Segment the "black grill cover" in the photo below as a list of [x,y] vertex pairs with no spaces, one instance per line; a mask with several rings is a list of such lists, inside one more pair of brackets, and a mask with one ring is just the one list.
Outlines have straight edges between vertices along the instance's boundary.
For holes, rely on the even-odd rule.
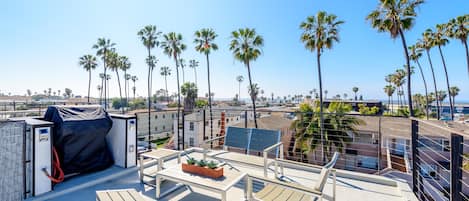
[[59,155],[61,166],[65,175],[76,173],[83,173],[96,171],[108,168],[114,163],[112,156],[107,146],[105,138],[112,126],[112,121],[105,110],[99,106],[79,106],[75,107],[65,106],[49,106],[45,114],[45,120],[54,122],[53,143]]

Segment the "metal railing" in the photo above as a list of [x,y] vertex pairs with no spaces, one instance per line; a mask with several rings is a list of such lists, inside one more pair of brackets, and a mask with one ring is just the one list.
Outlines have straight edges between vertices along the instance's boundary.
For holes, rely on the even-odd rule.
[[431,121],[427,121],[411,118],[412,142],[412,167],[413,189],[414,192],[420,200],[450,200],[452,201],[469,200],[469,135],[451,127],[447,124],[443,122]]

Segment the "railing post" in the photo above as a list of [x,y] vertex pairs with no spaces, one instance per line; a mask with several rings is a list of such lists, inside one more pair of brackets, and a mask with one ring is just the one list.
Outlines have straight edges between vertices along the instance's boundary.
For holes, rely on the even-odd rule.
[[183,109],[182,114],[182,150],[186,149],[185,148],[185,140],[184,142],[185,138],[184,140],[185,136],[185,112]]
[[412,175],[413,187],[413,191],[416,195],[418,191],[419,190],[418,185],[418,179],[419,175],[418,170],[418,151],[417,147],[418,139],[418,121],[413,119],[411,121],[411,137],[412,141],[411,146],[412,144]]
[[378,175],[380,175],[381,165],[382,149],[382,140],[381,136],[382,138],[381,131],[381,117],[377,117],[379,118],[378,125]]
[[203,109],[203,141],[207,140],[206,137],[206,111],[207,110]]
[[450,187],[451,185],[450,192],[450,200],[453,201],[462,200],[461,192],[462,190],[462,182],[461,184],[462,176],[462,162],[463,146],[462,148],[463,137],[460,135],[452,133],[451,136],[451,148],[450,152],[451,152],[450,170],[451,174],[450,179],[451,182]]
[[246,109],[245,111],[245,115],[244,113],[245,117],[245,123],[244,121],[245,128],[247,128],[248,120],[248,115],[247,117],[248,113]]

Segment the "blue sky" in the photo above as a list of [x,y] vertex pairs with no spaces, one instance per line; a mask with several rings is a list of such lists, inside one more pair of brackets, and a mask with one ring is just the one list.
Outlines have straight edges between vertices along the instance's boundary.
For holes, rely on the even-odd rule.
[[[39,92],[48,88],[64,90],[65,86],[71,88],[75,94],[86,95],[88,74],[78,66],[78,58],[84,54],[95,53],[91,47],[99,37],[109,38],[115,43],[119,54],[128,56],[133,64],[130,73],[138,76],[137,94],[146,95],[146,66],[144,62],[146,51],[136,34],[139,29],[148,24],[153,24],[165,33],[172,31],[182,33],[188,48],[181,56],[187,60],[194,59],[201,61],[198,69],[199,95],[203,96],[207,90],[205,58],[194,50],[193,35],[195,30],[206,27],[212,27],[219,35],[216,41],[220,50],[210,55],[211,62],[212,90],[218,98],[233,97],[238,90],[238,85],[235,78],[238,74],[247,77],[247,70],[242,64],[234,60],[228,48],[230,32],[240,27],[251,27],[264,37],[265,43],[262,56],[252,64],[252,78],[269,95],[273,92],[275,96],[284,96],[290,94],[305,94],[313,88],[318,88],[316,64],[314,55],[305,50],[299,39],[301,32],[298,26],[306,17],[322,10],[335,14],[345,22],[340,31],[341,42],[331,51],[325,51],[322,58],[324,88],[329,91],[329,96],[346,93],[351,97],[352,93],[351,88],[357,86],[366,99],[386,99],[383,89],[385,84],[384,76],[403,66],[404,62],[401,40],[391,40],[388,34],[375,31],[365,19],[366,15],[376,7],[378,0],[362,0],[358,1],[342,0],[297,0],[293,1],[251,0],[183,0],[161,1],[152,0],[144,1],[98,1],[92,0],[70,1],[29,1],[20,0],[3,2],[0,16],[2,27],[0,34],[1,75],[0,84],[0,91],[15,94],[25,94],[26,89]],[[467,14],[469,7],[467,0],[454,0],[450,1],[428,0],[419,10],[419,16],[413,29],[406,33],[408,44],[414,43],[423,31],[439,23],[443,23],[456,16]],[[453,41],[443,49],[446,58],[451,84],[458,86],[461,90],[458,100],[469,100],[469,79],[467,73],[464,48],[459,41]],[[440,58],[437,51],[433,49],[432,56],[436,71],[438,85],[442,90],[446,86]],[[174,63],[158,49],[154,53],[159,59],[158,67],[165,65],[170,66],[175,74]],[[424,93],[420,75],[416,74],[413,78],[413,92]],[[93,72],[92,94],[97,97],[98,74],[102,71],[101,62],[99,68]],[[157,70],[155,74],[153,89],[164,88],[164,80]],[[117,80],[112,74],[111,87],[111,96],[118,96]],[[168,81],[170,91],[176,91],[176,76],[171,76]],[[431,76],[425,56],[421,62],[428,80]],[[185,75],[187,81],[194,81],[193,69],[187,68]],[[247,78],[241,87],[241,97],[247,97]]]

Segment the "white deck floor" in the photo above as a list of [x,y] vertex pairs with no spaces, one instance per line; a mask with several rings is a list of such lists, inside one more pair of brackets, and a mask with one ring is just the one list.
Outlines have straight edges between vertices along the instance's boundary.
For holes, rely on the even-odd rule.
[[[130,169],[125,169],[114,167],[103,172],[77,177],[56,186],[54,191],[30,200],[63,200],[72,201],[95,200],[95,191],[102,190],[134,188],[149,200],[155,200],[155,191],[153,187],[147,186],[140,183],[137,168]],[[379,184],[368,181],[362,181],[359,174],[347,171],[340,171],[345,174],[349,174],[359,177],[353,178],[345,178],[338,173],[337,182],[337,201],[392,201],[417,200],[411,191],[409,185],[404,181],[394,180],[390,183],[396,182],[396,186],[383,184]],[[204,201],[217,200],[221,199],[218,194],[197,188],[192,188],[193,192],[187,188],[181,188],[159,200],[186,200],[194,201],[199,200]],[[313,186],[318,177],[317,173],[308,172],[294,169],[286,168],[285,171],[286,179],[301,183],[306,186]],[[229,190],[227,195],[228,199],[237,201],[244,200],[244,183],[240,182],[234,187]],[[246,165],[231,163],[238,169],[249,174],[263,175],[263,171],[261,167],[257,167]],[[331,200],[332,190],[332,179],[329,179],[328,183],[325,188],[325,200]],[[165,181],[162,186],[162,192],[172,187],[177,184],[171,182]],[[173,159],[165,163],[165,168],[169,168],[177,164],[177,160]],[[372,175],[363,175],[367,177],[383,179],[383,181],[389,181],[389,179],[383,177]],[[201,158],[201,153],[191,153],[190,157]],[[261,183],[255,186],[255,192],[263,187]],[[274,178],[273,172],[269,170],[269,178]],[[147,169],[151,172],[151,167]],[[109,178],[104,181],[103,178]],[[225,168],[230,168],[226,165]]]

